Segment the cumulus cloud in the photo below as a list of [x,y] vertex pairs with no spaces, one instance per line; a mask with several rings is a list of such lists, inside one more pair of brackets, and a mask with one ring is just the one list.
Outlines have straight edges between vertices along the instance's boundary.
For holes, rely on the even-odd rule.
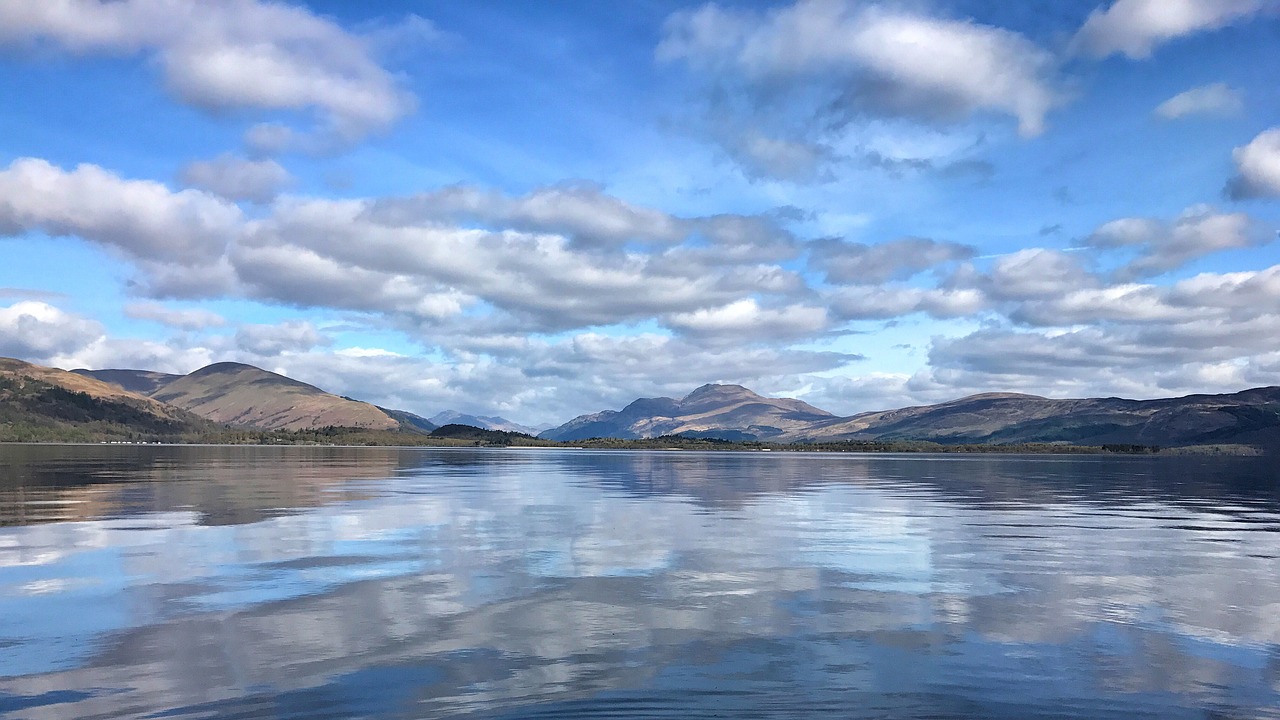
[[1212,308],[1230,310],[1238,317],[1242,312],[1245,317],[1272,312],[1280,305],[1280,265],[1256,271],[1224,273],[1204,273],[1178,282],[1169,289],[1167,295],[1170,303],[1176,306],[1185,313],[1192,309]]
[[975,390],[1025,390],[1058,396],[1106,396],[1152,397],[1180,393],[1240,390],[1243,383],[1276,384],[1273,338],[1280,326],[1280,265],[1261,270],[1235,273],[1204,273],[1167,286],[1133,283],[1077,289],[1018,302],[1005,309],[1008,317],[1031,328],[989,327],[962,336],[934,338],[927,368],[914,375],[908,384],[922,397],[932,397],[939,386]]
[[407,197],[385,198],[369,202],[359,220],[387,227],[468,227],[563,236],[574,250],[615,251],[636,247],[652,250],[675,246],[695,238],[711,242],[720,257],[732,256],[737,262],[775,259],[793,254],[796,239],[771,216],[726,214],[698,217],[681,217],[610,196],[599,186],[586,183],[566,183],[534,189],[520,197],[472,186],[458,185]]
[[291,183],[292,178],[286,169],[275,161],[270,159],[250,160],[225,154],[210,160],[192,162],[183,167],[179,174],[179,181],[186,185],[204,190],[231,201],[247,201],[262,204],[270,202],[286,187]]
[[1023,375],[1045,379],[1061,374],[1085,374],[1101,372],[1140,377],[1143,372],[1166,372],[1187,364],[1225,362],[1271,351],[1267,338],[1280,331],[1280,315],[1264,315],[1236,323],[1226,324],[1211,320],[1193,320],[1189,322],[1138,326],[1089,327],[1058,333],[1030,332],[999,329],[984,329],[957,339],[936,342],[929,356],[934,368],[951,368],[997,375]]
[[1237,173],[1227,186],[1227,193],[1234,200],[1265,197],[1280,197],[1280,127],[1263,131],[1249,143],[1232,151]]
[[1075,326],[1108,323],[1143,325],[1198,322],[1218,322],[1226,326],[1236,322],[1252,321],[1272,313],[1280,300],[1280,265],[1261,270],[1229,273],[1203,273],[1167,286],[1142,283],[1126,283],[1103,286],[1059,287],[1053,292],[1030,297],[1011,307],[1007,315],[1018,322],[1043,326]]
[[523,196],[514,197],[495,191],[460,185],[406,198],[387,199],[375,202],[368,209],[367,217],[387,225],[400,225],[425,222],[472,223],[482,227],[501,227],[533,232],[557,233],[567,236],[577,245],[588,247],[618,247],[630,242],[659,245],[671,245],[684,239],[692,229],[689,223],[660,211],[633,205],[608,195],[598,186],[587,184],[565,184],[537,189]]
[[[492,306],[524,319],[531,330],[561,329],[644,319],[663,312],[677,312],[735,299],[739,292],[725,285],[721,275],[695,276],[686,268],[670,268],[668,273],[655,271],[649,256],[640,254],[605,257],[576,252],[563,236],[424,225],[390,225],[363,220],[364,202],[310,201],[279,209],[271,220],[260,225],[232,262],[262,295],[306,305],[353,297],[377,298],[402,297],[407,301],[426,294],[453,291],[480,298]],[[405,310],[398,305],[381,309]]]
[[822,271],[828,283],[849,284],[877,284],[892,280],[904,280],[926,270],[950,263],[971,259],[976,255],[976,249],[970,246],[924,238],[906,237],[872,245],[847,242],[840,239],[824,239],[810,243],[809,263],[812,268]]
[[155,322],[172,328],[191,331],[223,326],[227,322],[220,314],[196,308],[182,309],[171,308],[157,303],[147,302],[136,302],[125,305],[124,313],[127,317]]
[[214,350],[188,338],[181,338],[166,342],[108,336],[103,325],[97,321],[43,302],[25,301],[6,307],[0,306],[0,356],[11,356],[34,363],[66,369],[83,368],[140,368],[166,372],[185,373],[210,363]]
[[826,330],[829,323],[826,309],[821,307],[798,305],[775,308],[762,307],[751,297],[718,307],[700,309],[690,312],[673,314],[666,317],[665,324],[685,335],[737,343],[786,340],[813,336]]
[[238,328],[235,334],[235,342],[240,350],[261,357],[271,357],[287,353],[306,352],[318,346],[331,344],[331,339],[320,333],[309,321],[288,321],[277,324],[258,324],[244,325]]
[[1263,0],[1117,0],[1110,7],[1093,11],[1073,39],[1072,46],[1075,51],[1090,56],[1100,58],[1119,53],[1134,59],[1145,59],[1161,44],[1191,34],[1219,29],[1244,19],[1258,12],[1264,5]]
[[48,43],[72,53],[146,54],[163,70],[166,87],[181,100],[205,109],[252,108],[289,111],[310,110],[322,117],[323,133],[334,140],[347,142],[389,126],[414,108],[414,99],[398,87],[393,77],[372,58],[368,42],[300,6],[254,0],[204,2],[194,0],[62,0],[53,3],[4,0],[0,2],[0,43],[17,44]]
[[[274,203],[265,217],[250,221],[234,203],[200,190],[173,191],[158,182],[126,180],[91,164],[67,171],[38,159],[19,159],[0,173],[0,234],[34,231],[76,236],[108,247],[130,258],[141,272],[136,290],[158,297],[245,296],[292,305],[404,314],[423,320],[449,318],[478,303],[522,319],[531,330],[558,330],[639,320],[729,303],[759,292],[784,296],[804,289],[796,275],[765,263],[794,254],[795,240],[770,217],[723,215],[682,219],[621,201],[592,188],[553,188],[514,198],[485,191],[452,189],[400,201],[290,199]],[[628,237],[643,246],[682,244],[662,252],[640,252],[626,247]]]
[[95,165],[81,165],[70,172],[39,159],[20,157],[0,172],[0,234],[15,234],[35,230],[50,234],[82,237],[144,260],[196,263],[217,259],[244,221],[237,206],[201,191],[173,192],[158,182],[123,179]]
[[990,305],[982,291],[969,288],[959,289],[925,289],[901,286],[878,286],[868,285],[842,288],[826,295],[832,311],[837,317],[848,320],[878,320],[895,318],[920,312],[938,318],[954,318],[973,314]]
[[1155,276],[1180,267],[1195,259],[1212,253],[1271,242],[1271,236],[1261,231],[1248,215],[1241,213],[1221,213],[1208,206],[1194,206],[1185,211],[1171,223],[1151,218],[1123,218],[1103,224],[1082,242],[1085,246],[1097,249],[1136,249],[1137,257],[1116,273],[1122,280]]
[[[976,281],[977,285],[994,297],[1003,300],[1028,300],[1058,296],[1064,293],[1097,285],[1100,281],[1090,273],[1077,254],[1042,248],[1027,248],[995,259],[989,273]],[[969,280],[957,278],[952,281],[962,285]]]
[[901,10],[837,0],[803,0],[762,15],[723,8],[713,3],[670,16],[656,54],[661,61],[684,61],[697,68],[722,73],[737,73],[756,83],[788,82],[798,77],[842,83],[842,104],[859,112],[943,119],[962,117],[977,112],[994,112],[1014,117],[1023,136],[1042,133],[1046,114],[1063,99],[1053,85],[1055,66],[1052,56],[1018,33],[966,21],[935,18]]
[[77,350],[103,337],[104,329],[99,323],[66,312],[47,303],[36,301],[21,301],[5,307],[0,305],[0,356],[12,357],[42,363],[46,363],[60,356]]
[[1187,318],[1187,309],[1170,306],[1160,289],[1150,285],[1128,283],[1106,287],[1067,290],[1058,294],[1021,303],[1009,314],[1013,319],[1026,324],[1045,326],[1068,326],[1097,323],[1101,321],[1117,321],[1129,323],[1144,323],[1167,322]]
[[1226,116],[1239,115],[1243,110],[1243,100],[1240,92],[1223,83],[1215,83],[1190,89],[1174,96],[1163,102],[1154,109],[1155,115],[1166,120],[1171,120],[1193,115],[1207,115]]
[[[1205,254],[1266,240],[1248,217],[1195,206],[1173,221],[1127,217],[1104,225],[1076,250],[1029,249],[988,259],[963,245],[915,237],[865,244],[829,239],[803,245],[771,215],[675,216],[616,198],[593,186],[550,186],[517,196],[464,186],[390,200],[283,197],[250,216],[214,194],[125,179],[90,165],[66,170],[29,158],[0,171],[0,231],[75,235],[108,248],[137,265],[140,293],[247,298],[284,306],[333,309],[355,326],[404,333],[428,355],[329,350],[330,334],[300,320],[210,332],[222,319],[174,304],[133,302],[125,314],[173,327],[173,337],[162,342],[107,338],[99,325],[28,297],[6,310],[3,352],[64,366],[132,366],[184,372],[216,359],[235,359],[281,370],[330,390],[420,412],[460,407],[538,422],[558,422],[585,410],[619,406],[639,395],[679,395],[707,381],[741,382],[763,392],[825,392],[815,378],[859,359],[851,353],[797,350],[794,342],[829,338],[842,323],[926,316],[942,322],[925,370],[885,385],[881,407],[992,389],[1145,395],[1191,387],[1196,377],[1226,377],[1212,368],[1235,362],[1243,378],[1266,378],[1268,341],[1279,331],[1280,270],[1203,275],[1162,285],[1140,281]],[[1115,275],[1096,271],[1101,251],[1129,252],[1134,258]],[[1054,356],[1093,357],[1070,379]],[[806,263],[829,281],[815,288],[797,267]],[[981,320],[980,335],[948,336]],[[636,325],[661,330],[636,336]]]

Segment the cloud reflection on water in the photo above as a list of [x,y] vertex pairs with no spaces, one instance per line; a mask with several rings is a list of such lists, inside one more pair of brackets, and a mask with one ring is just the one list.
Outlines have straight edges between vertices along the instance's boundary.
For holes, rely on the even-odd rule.
[[[192,715],[317,713],[320,707],[378,716],[447,714],[538,707],[583,714],[608,698],[688,714],[743,702],[756,709],[791,697],[791,711],[842,705],[846,712],[959,715],[1024,714],[1196,716],[1191,707],[1237,708],[1256,716],[1280,699],[1280,517],[1275,490],[1257,491],[1262,465],[1252,459],[1162,461],[1127,458],[1032,458],[346,449],[237,451],[183,449],[129,450],[130,459],[95,464],[89,448],[75,471],[13,473],[0,488],[0,619],[0,710],[22,710],[22,717],[109,716],[170,708]],[[33,496],[75,519],[27,524],[11,509]],[[36,452],[25,467],[47,469]]]

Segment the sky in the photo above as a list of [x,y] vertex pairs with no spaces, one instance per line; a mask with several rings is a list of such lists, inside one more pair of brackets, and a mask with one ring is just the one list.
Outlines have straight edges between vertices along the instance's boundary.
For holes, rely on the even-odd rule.
[[0,354],[63,368],[143,368],[183,374],[216,361],[248,362],[353,397],[430,416],[447,408],[547,426],[644,396],[682,396],[705,382],[733,382],[845,414],[1006,390],[1055,397],[1161,397],[1280,384],[1280,4],[1274,0],[1159,0],[982,2],[970,0],[739,2],[269,2],[265,0],[0,0]]

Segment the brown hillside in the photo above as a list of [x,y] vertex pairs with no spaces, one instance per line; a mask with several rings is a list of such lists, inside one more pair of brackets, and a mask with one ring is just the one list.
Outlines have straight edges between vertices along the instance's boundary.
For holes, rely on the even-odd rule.
[[373,405],[329,394],[316,387],[278,374],[240,363],[217,363],[166,383],[152,396],[157,400],[174,405],[216,422],[249,428],[298,430],[332,426],[355,427],[380,430],[393,430],[399,428],[399,422]]

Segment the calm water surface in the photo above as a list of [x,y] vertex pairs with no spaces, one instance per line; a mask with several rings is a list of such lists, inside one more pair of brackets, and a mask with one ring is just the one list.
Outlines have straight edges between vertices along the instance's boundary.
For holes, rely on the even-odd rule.
[[1269,458],[1013,457],[401,449],[54,447],[0,446],[0,716],[31,718],[418,718],[802,718],[1280,718],[1280,472]]

